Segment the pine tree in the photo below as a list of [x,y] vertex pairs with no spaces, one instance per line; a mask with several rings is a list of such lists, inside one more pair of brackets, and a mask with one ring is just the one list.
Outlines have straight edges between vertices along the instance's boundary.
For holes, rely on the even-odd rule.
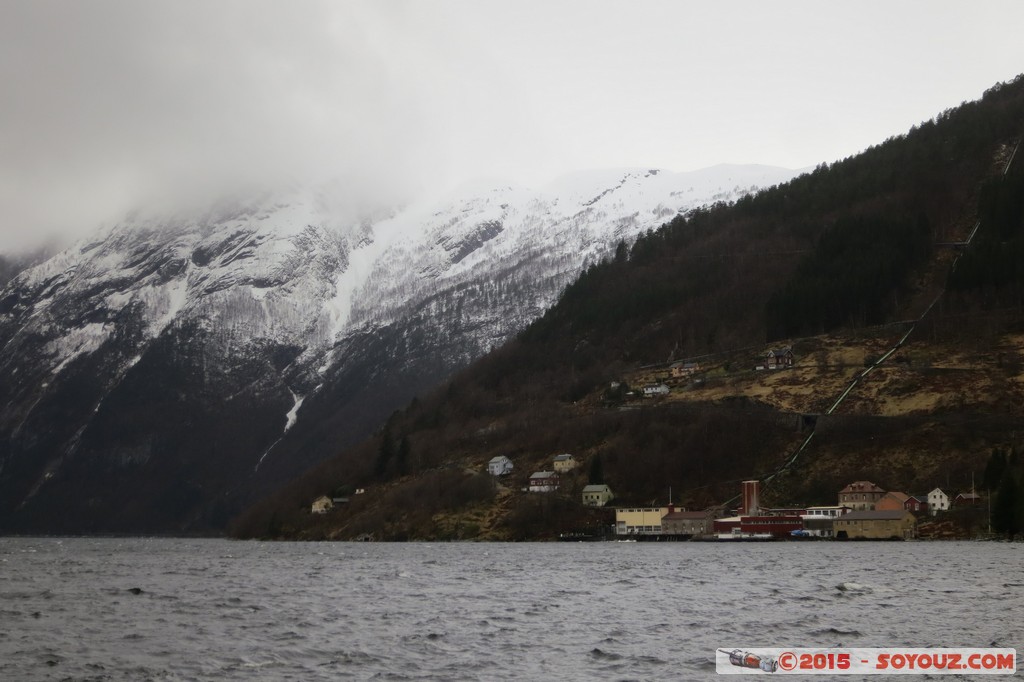
[[375,462],[374,471],[377,478],[382,478],[386,473],[390,462],[396,451],[394,440],[391,432],[390,423],[385,428],[383,433]]
[[403,436],[398,447],[396,455],[396,464],[398,475],[401,476],[407,473],[410,456],[411,448],[410,442],[407,436]]
[[989,491],[998,489],[1005,473],[1007,465],[1007,461],[1005,452],[999,448],[993,448],[983,475],[982,488]]
[[1021,530],[1021,504],[1018,484],[1013,474],[1006,474],[1003,479],[997,492],[995,502],[992,509],[992,528],[999,533],[1005,533],[1008,539],[1013,539]]
[[599,485],[604,483],[603,470],[603,465],[600,454],[597,454],[592,458],[588,478],[588,483],[592,485]]

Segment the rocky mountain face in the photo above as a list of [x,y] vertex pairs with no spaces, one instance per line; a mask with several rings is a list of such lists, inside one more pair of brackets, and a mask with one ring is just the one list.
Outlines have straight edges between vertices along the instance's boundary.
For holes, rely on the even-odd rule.
[[580,270],[636,236],[698,205],[738,198],[754,189],[786,181],[796,173],[777,168],[724,166],[691,173],[628,170],[576,174],[539,191],[503,184],[467,187],[451,195],[353,221],[336,219],[329,191],[295,190],[223,203],[196,215],[137,214],[11,279],[0,294],[0,531],[16,532],[215,532],[245,503],[375,430],[390,412],[512,336],[545,311]]

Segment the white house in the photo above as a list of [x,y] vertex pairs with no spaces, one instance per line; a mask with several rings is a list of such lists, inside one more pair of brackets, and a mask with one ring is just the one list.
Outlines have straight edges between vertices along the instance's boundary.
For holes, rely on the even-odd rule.
[[559,478],[557,473],[553,471],[541,471],[532,473],[529,479],[529,492],[533,493],[540,492],[553,492],[557,490],[559,485]]
[[496,456],[489,461],[487,467],[488,473],[493,476],[502,476],[509,473],[513,470],[513,463],[507,456]]
[[950,509],[950,500],[948,495],[938,488],[936,488],[929,492],[927,497],[928,505],[928,510],[933,517],[940,511],[946,511]]
[[645,397],[651,397],[668,395],[670,392],[670,387],[663,383],[658,384],[645,385],[642,389],[643,395]]

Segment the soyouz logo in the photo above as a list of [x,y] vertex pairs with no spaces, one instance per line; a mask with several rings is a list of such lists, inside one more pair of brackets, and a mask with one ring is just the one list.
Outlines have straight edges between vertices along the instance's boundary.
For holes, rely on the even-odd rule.
[[1008,675],[1016,673],[1016,650],[1007,648],[872,648],[797,649],[781,648],[749,647],[745,648],[719,648],[716,652],[716,669],[719,674],[782,674],[863,675],[878,674],[893,675],[984,674]]

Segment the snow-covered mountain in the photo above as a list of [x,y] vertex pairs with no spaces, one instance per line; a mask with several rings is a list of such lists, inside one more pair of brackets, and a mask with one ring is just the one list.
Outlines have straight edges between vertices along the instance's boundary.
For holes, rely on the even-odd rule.
[[506,183],[484,183],[355,221],[338,219],[330,190],[296,189],[226,202],[203,211],[179,216],[172,212],[138,213],[12,279],[0,294],[0,528],[17,530],[108,531],[215,529],[247,499],[373,431],[390,412],[522,329],[553,303],[562,289],[589,263],[607,256],[614,246],[699,205],[735,199],[752,190],[789,180],[794,171],[762,166],[721,166],[691,173],[632,170],[577,173],[537,190]]

